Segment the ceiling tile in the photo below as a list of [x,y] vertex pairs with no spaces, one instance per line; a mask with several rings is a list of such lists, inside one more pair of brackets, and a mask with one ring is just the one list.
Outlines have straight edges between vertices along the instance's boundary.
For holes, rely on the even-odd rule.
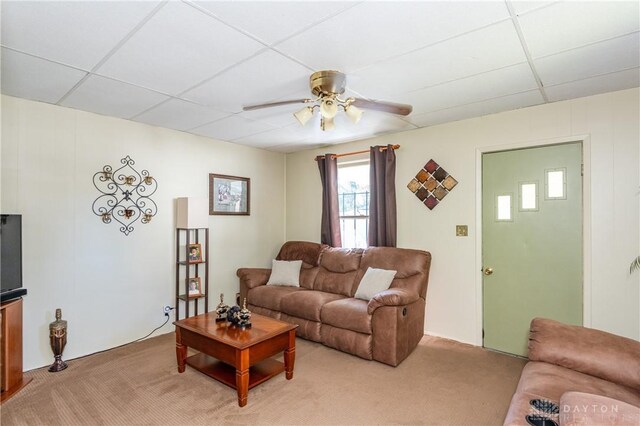
[[81,71],[4,48],[2,48],[1,73],[1,84],[2,94],[51,103],[56,103],[88,73]]
[[169,98],[164,95],[142,88],[95,75],[91,75],[63,101],[61,105],[92,112],[124,118],[129,118]]
[[259,43],[198,10],[180,2],[169,2],[111,57],[98,71],[101,74],[170,94],[177,94],[201,82],[237,62],[254,54],[265,46]]
[[325,144],[320,144],[308,142],[296,142],[296,143],[280,145],[266,148],[270,151],[285,153],[290,153],[307,150],[317,149],[322,148]]
[[640,86],[640,68],[637,68],[623,71],[572,82],[555,86],[544,87],[550,101],[556,101],[570,99],[632,88]]
[[461,120],[469,118],[482,116],[508,110],[512,110],[544,103],[544,100],[538,90],[534,90],[526,92],[483,101],[475,103],[427,113],[410,116],[410,121],[421,127],[425,127],[442,123]]
[[640,33],[634,33],[629,35],[579,48],[534,60],[534,64],[542,81],[545,86],[554,85],[621,70],[640,66]]
[[467,31],[481,27],[508,17],[508,12],[503,2],[491,1],[487,2],[364,2],[293,37],[278,45],[278,49],[317,69],[338,69],[344,72],[350,72],[366,65],[422,47]]
[[135,117],[133,120],[149,124],[180,130],[188,130],[221,119],[231,114],[215,109],[199,105],[179,99],[170,99],[170,100],[154,107]]
[[521,0],[508,0],[516,14],[518,15],[553,4],[556,1],[551,1],[535,0],[531,1]]
[[203,126],[190,130],[190,133],[201,135],[224,141],[228,141],[240,138],[273,129],[274,127],[262,122],[249,120],[235,115],[231,116]]
[[[269,44],[279,41],[301,30],[327,18],[356,4],[356,2],[298,1],[244,1],[240,2],[220,1],[198,1],[194,3],[212,12],[222,20],[253,35]],[[246,12],[251,9],[251,13]]]
[[419,114],[471,103],[530,90],[536,89],[537,85],[528,63],[520,64],[458,80],[404,94],[402,100],[413,105],[414,114]]
[[378,63],[349,75],[349,87],[369,97],[379,98],[395,96],[399,93],[415,90],[428,86],[527,61],[527,60],[512,22],[505,21],[410,53],[387,61]]
[[534,58],[554,53],[636,31],[640,28],[640,3],[636,1],[600,2],[569,1],[559,3],[525,14],[518,18],[528,47]]
[[240,138],[234,140],[234,143],[251,146],[259,148],[268,148],[268,147],[301,142],[309,137],[309,129],[296,123],[285,127],[271,130]]
[[308,81],[311,71],[278,53],[269,50],[254,57],[226,71],[222,74],[203,84],[185,93],[182,97],[192,100],[200,104],[216,107],[227,111],[240,112],[243,106],[274,101],[295,93],[308,86]]
[[31,54],[88,70],[92,68],[160,3],[157,1],[146,1],[130,2],[120,1],[110,2],[88,1],[2,1],[2,44]]

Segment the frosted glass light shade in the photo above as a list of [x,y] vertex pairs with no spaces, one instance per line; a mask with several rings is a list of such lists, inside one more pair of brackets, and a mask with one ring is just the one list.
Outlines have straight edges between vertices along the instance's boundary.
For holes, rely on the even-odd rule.
[[310,107],[306,107],[293,114],[295,115],[294,116],[300,123],[300,124],[304,126],[311,118],[313,115],[313,109]]
[[209,213],[209,204],[207,198],[182,197],[177,199],[176,227],[179,228],[189,229],[200,228],[208,228]]
[[333,118],[330,118],[322,117],[321,124],[321,129],[324,131],[330,131],[335,129],[335,126]]
[[320,106],[320,111],[321,115],[325,118],[332,118],[336,116],[338,109],[337,103],[334,100],[330,99],[327,99],[323,100]]
[[355,124],[357,124],[360,120],[363,114],[362,110],[352,105],[350,105],[345,109],[345,113],[350,120]]

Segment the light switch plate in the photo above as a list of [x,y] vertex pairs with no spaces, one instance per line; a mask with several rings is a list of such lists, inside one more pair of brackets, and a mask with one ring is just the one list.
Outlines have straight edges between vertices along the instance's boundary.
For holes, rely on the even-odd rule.
[[468,236],[468,226],[466,225],[456,225],[456,236]]

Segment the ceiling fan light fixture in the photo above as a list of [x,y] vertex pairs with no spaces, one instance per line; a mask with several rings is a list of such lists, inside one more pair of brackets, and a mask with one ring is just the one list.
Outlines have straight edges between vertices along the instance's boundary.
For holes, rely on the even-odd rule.
[[298,121],[303,126],[312,118],[313,114],[313,108],[311,107],[305,107],[300,110],[295,113],[294,112],[294,116]]
[[351,105],[349,105],[345,107],[345,113],[350,120],[355,124],[359,122],[362,117],[363,113],[363,111],[355,106]]
[[326,98],[322,100],[320,106],[320,111],[321,115],[325,118],[333,119],[336,115],[338,111],[338,105],[334,98]]
[[321,119],[321,129],[324,131],[330,131],[335,129],[335,126],[333,118],[328,118],[323,116]]

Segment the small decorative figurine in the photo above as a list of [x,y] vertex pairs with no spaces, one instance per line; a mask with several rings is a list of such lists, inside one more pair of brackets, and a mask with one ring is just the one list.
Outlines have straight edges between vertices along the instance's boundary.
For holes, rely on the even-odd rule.
[[216,312],[217,316],[216,318],[216,322],[225,321],[227,318],[227,313],[230,307],[223,302],[224,295],[222,292],[220,295],[220,302],[216,308]]
[[58,372],[66,369],[68,365],[61,358],[67,339],[67,321],[61,319],[61,309],[57,308],[55,316],[56,320],[49,325],[50,335],[50,345],[54,354],[55,361],[48,369],[49,372]]
[[237,317],[239,313],[241,310],[241,308],[237,306],[232,306],[227,312],[227,321],[233,325],[237,325]]
[[247,309],[246,304],[246,298],[244,298],[243,307],[241,311],[239,312],[238,317],[238,323],[237,325],[242,328],[251,328],[251,324],[250,320],[251,316],[251,312]]

